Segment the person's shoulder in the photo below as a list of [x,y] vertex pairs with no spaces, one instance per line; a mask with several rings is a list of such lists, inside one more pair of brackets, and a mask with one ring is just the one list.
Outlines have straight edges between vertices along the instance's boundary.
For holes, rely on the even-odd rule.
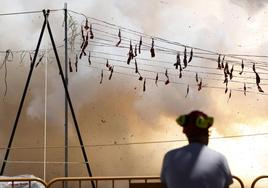
[[216,156],[221,159],[226,160],[225,156],[221,153],[215,150],[208,147],[205,147],[206,149],[207,150],[215,156]]
[[178,148],[173,149],[167,152],[165,156],[171,156],[179,153],[186,149],[188,146],[187,144],[186,146],[185,146]]
[[180,150],[180,148],[176,148],[176,149],[169,150],[166,154],[166,156],[172,155],[178,151]]

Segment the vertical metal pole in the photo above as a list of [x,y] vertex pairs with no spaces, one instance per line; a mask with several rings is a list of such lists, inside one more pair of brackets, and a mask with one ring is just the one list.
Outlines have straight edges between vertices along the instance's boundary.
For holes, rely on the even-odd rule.
[[[68,177],[68,102],[66,94],[66,91],[65,93],[65,177]],[[68,86],[68,45],[68,41],[67,24],[68,26],[67,19],[67,3],[64,3],[64,13],[65,31],[65,40],[64,38],[65,44],[65,81],[67,88]],[[67,188],[67,182],[65,185],[65,188]]]

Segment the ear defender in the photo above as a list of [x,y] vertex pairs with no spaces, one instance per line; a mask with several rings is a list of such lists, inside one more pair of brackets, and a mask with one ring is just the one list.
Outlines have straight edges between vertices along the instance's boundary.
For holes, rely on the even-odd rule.
[[213,117],[209,117],[205,118],[203,116],[199,116],[198,118],[197,116],[196,122],[197,123],[195,123],[198,128],[205,129],[209,128],[213,123],[214,122],[214,118]]
[[[206,118],[202,116],[198,116],[196,119],[195,124],[195,126],[202,129],[206,129],[210,127],[213,123],[214,122],[214,118],[212,117],[206,117]],[[178,124],[183,127],[186,125],[187,117],[187,115],[183,115],[179,116],[176,120],[177,124]]]
[[183,127],[185,125],[186,121],[186,115],[183,115],[179,116],[176,120],[176,121],[179,125]]

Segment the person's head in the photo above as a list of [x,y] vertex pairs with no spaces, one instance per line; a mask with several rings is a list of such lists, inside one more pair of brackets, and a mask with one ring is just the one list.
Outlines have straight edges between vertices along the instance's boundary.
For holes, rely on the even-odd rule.
[[210,117],[206,114],[200,111],[193,111],[188,114],[183,115],[179,116],[176,120],[177,123],[183,127],[183,133],[185,133],[190,143],[195,142],[196,142],[208,145],[209,132],[209,128],[213,125],[213,117]]

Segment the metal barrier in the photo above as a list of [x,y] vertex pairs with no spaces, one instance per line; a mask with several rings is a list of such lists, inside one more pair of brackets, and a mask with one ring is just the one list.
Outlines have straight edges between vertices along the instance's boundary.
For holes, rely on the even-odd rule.
[[[64,188],[67,182],[68,182],[68,184],[72,182],[77,183],[79,183],[75,186],[68,186],[71,187],[75,187],[82,188],[82,182],[86,182],[90,183],[91,181],[95,181],[96,188],[98,188],[101,181],[110,182],[111,186],[109,187],[115,188],[115,184],[119,182],[125,182],[125,188],[127,184],[129,188],[135,188],[142,187],[151,188],[149,187],[159,188],[163,187],[163,186],[160,181],[160,177],[158,176],[120,176],[122,177],[115,176],[117,177],[63,177],[55,178],[50,181],[47,183],[41,179],[37,178],[0,178],[0,182],[9,182],[11,186],[9,187],[13,188],[19,185],[21,185],[28,186],[30,188],[32,187],[33,182],[38,182],[42,184],[45,188],[51,188],[57,183],[61,183],[61,187]],[[256,178],[250,187],[254,188],[255,185],[257,181],[263,178],[268,178],[268,176],[261,176],[257,178]],[[240,184],[241,188],[244,188],[244,185],[241,179],[235,176],[233,176],[233,180],[234,178]],[[88,186],[83,186],[86,187],[90,187]]]
[[37,178],[0,178],[0,182],[8,182],[8,183],[10,186],[12,188],[16,187],[20,185],[20,186],[24,185],[22,186],[27,186],[27,184],[29,188],[31,188],[33,183],[36,182],[37,182],[41,183],[44,187],[45,188],[47,187],[47,183],[41,179]]
[[255,178],[251,185],[251,188],[254,188],[257,182],[262,179],[268,178],[268,175],[262,175],[264,176],[260,176],[256,178]]
[[244,185],[241,179],[236,176],[232,176],[233,178],[233,179],[237,180],[241,187],[242,188],[244,188]]
[[98,188],[100,180],[101,181],[110,181],[111,183],[111,187],[114,188],[115,188],[115,182],[121,181],[125,181],[129,186],[135,182],[136,181],[142,181],[143,183],[150,184],[150,182],[154,182],[152,180],[159,182],[160,182],[160,180],[159,176],[124,176],[120,177],[116,176],[118,177],[62,177],[53,179],[47,183],[47,188],[53,187],[52,186],[52,185],[58,182],[60,182],[62,183],[62,187],[64,187],[65,182],[75,181],[78,182],[78,187],[81,188],[82,186],[82,182],[86,181],[91,182],[89,181],[94,181],[96,186],[96,188]]
[[[62,187],[64,187],[65,182],[76,181],[78,182],[78,187],[81,188],[82,186],[82,182],[85,181],[89,181],[87,182],[94,181],[96,185],[96,188],[98,188],[100,180],[101,181],[110,181],[111,183],[111,187],[114,188],[115,188],[115,182],[122,181],[126,181],[128,182],[128,186],[129,188],[148,187],[148,188],[151,187],[163,187],[163,185],[161,185],[160,178],[159,176],[126,176],[120,177],[116,176],[118,177],[64,177],[56,178],[47,183],[47,188],[51,188],[52,185],[58,182],[60,182],[62,183]],[[233,180],[234,178],[240,184],[241,188],[244,188],[244,185],[241,179],[236,176],[233,176]],[[136,182],[138,181],[143,181],[141,182]]]

